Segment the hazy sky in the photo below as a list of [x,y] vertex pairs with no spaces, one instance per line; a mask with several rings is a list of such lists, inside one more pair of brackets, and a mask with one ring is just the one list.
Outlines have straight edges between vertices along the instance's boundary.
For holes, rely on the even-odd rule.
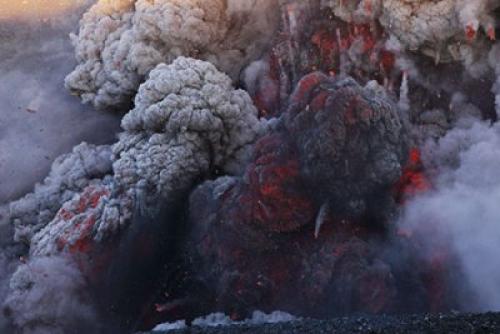
[[[119,117],[97,112],[88,107],[82,106],[79,100],[71,95],[65,90],[63,82],[65,77],[75,65],[72,47],[68,37],[69,31],[77,31],[78,21],[82,8],[72,10],[72,12],[60,11],[64,4],[77,4],[83,1],[31,0],[27,1],[0,0],[0,7],[3,13],[24,9],[24,23],[7,24],[5,19],[0,19],[0,203],[16,198],[31,190],[35,182],[41,180],[45,177],[54,158],[63,153],[70,151],[73,146],[83,141],[98,143],[113,141],[119,122]],[[42,28],[34,9],[42,8],[41,13],[48,13],[47,3],[54,3],[53,7],[58,8],[56,23],[50,28]]]
[[0,0],[0,19],[17,17],[16,18],[38,17],[45,18],[53,15],[57,15],[65,10],[72,8],[76,8],[89,1],[85,0]]

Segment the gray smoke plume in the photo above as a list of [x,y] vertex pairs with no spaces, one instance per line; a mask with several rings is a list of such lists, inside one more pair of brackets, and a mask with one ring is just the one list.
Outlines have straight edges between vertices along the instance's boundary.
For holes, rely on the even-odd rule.
[[34,234],[52,220],[61,206],[90,185],[100,182],[103,177],[112,172],[112,163],[111,158],[112,154],[111,147],[106,145],[96,146],[83,143],[74,148],[72,152],[59,157],[54,161],[49,176],[41,183],[36,185],[34,192],[10,204],[10,218],[16,228],[15,240],[29,243]]
[[457,127],[450,131],[437,142],[429,142],[423,150],[423,156],[425,167],[436,175],[433,180],[434,186],[432,190],[417,197],[407,203],[399,223],[400,227],[422,239],[430,257],[436,255],[435,251],[441,246],[449,245],[453,254],[459,258],[464,275],[464,283],[470,285],[476,294],[477,304],[473,304],[470,300],[464,301],[464,309],[483,310],[500,310],[500,295],[497,284],[500,280],[500,270],[498,264],[498,255],[500,251],[500,208],[498,204],[500,200],[500,177],[498,171],[500,164],[500,124],[493,125],[469,118],[458,123]]
[[39,257],[19,266],[10,282],[10,293],[4,303],[4,311],[12,320],[14,325],[24,334],[45,334],[94,333],[97,319],[95,311],[84,292],[85,281],[75,264],[69,260],[62,257]]
[[[211,63],[180,57],[170,65],[160,64],[150,73],[149,78],[139,89],[135,102],[136,107],[125,116],[122,122],[123,132],[118,143],[113,146],[113,176],[91,185],[62,205],[62,209],[72,215],[59,214],[31,240],[31,255],[41,255],[58,254],[57,236],[68,235],[68,248],[80,237],[77,226],[91,216],[96,221],[91,233],[94,239],[102,240],[126,227],[136,205],[144,205],[148,208],[153,208],[160,198],[169,199],[184,193],[192,186],[196,178],[202,177],[215,169],[231,174],[240,172],[253,144],[266,128],[266,123],[257,119],[257,111],[247,93],[241,90],[233,90],[230,78],[216,69]],[[81,200],[97,195],[97,203],[82,211]],[[31,219],[29,214],[25,219]],[[16,233],[23,233],[22,229]]]
[[495,22],[493,12],[500,4],[495,0],[477,0],[473,1],[463,0],[359,0],[352,1],[331,0],[322,0],[322,6],[332,9],[337,17],[349,22],[366,23],[377,19],[387,32],[400,41],[406,50],[427,55],[435,59],[436,63],[442,62],[459,61],[473,63],[479,62],[489,46],[482,42],[486,39],[495,40]]
[[191,0],[187,1],[171,0],[152,1],[142,0],[127,0],[111,1],[100,0],[84,16],[80,24],[80,33],[72,37],[76,50],[76,57],[79,64],[76,68],[66,79],[66,86],[75,94],[80,96],[84,102],[89,102],[99,109],[118,108],[129,103],[147,74],[159,63],[169,63],[179,56],[193,57],[199,59],[208,60],[234,79],[238,79],[240,72],[245,65],[260,57],[265,47],[274,35],[278,21],[278,0]]
[[[162,200],[168,200],[186,192],[198,178],[209,174],[210,170],[219,170],[225,173],[237,173],[242,169],[253,144],[266,129],[266,122],[259,120],[251,99],[245,91],[233,89],[231,79],[207,62],[181,57],[169,65],[159,64],[150,74],[148,80],[139,88],[134,107],[124,118],[121,124],[125,131],[120,136],[119,142],[111,147],[82,144],[76,147],[73,152],[57,159],[48,178],[30,194],[10,206],[10,216],[14,218],[17,239],[30,240],[30,260],[28,264],[20,266],[10,281],[10,289],[5,305],[11,319],[18,328],[36,328],[37,332],[65,333],[65,326],[92,317],[91,307],[79,302],[78,295],[84,288],[78,269],[73,264],[59,259],[84,237],[100,241],[126,228],[137,205],[146,205],[149,209]],[[61,249],[61,235],[65,243]],[[35,309],[30,303],[37,303]],[[69,314],[57,313],[63,310]]]

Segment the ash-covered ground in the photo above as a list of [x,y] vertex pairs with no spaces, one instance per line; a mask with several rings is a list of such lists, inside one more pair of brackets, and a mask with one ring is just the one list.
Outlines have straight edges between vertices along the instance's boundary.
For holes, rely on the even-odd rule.
[[[0,296],[3,301],[0,328],[12,333],[131,333],[151,329],[160,323],[192,320],[214,312],[223,312],[233,321],[247,320],[256,309],[266,312],[281,310],[299,317],[333,319],[329,321],[304,320],[259,330],[341,330],[404,331],[450,330],[469,322],[479,332],[483,326],[496,326],[496,314],[439,317],[440,312],[483,312],[500,310],[498,253],[500,249],[500,173],[500,42],[500,3],[496,0],[308,0],[110,0],[84,1],[75,6],[33,0],[35,17],[1,15],[0,144]],[[367,313],[370,318],[337,318]],[[4,9],[23,10],[13,5]],[[418,313],[432,316],[406,316]]]

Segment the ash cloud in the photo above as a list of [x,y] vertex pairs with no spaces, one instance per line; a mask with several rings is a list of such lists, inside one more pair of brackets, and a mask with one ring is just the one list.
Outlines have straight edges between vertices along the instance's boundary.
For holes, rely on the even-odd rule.
[[151,70],[160,63],[170,63],[180,55],[209,61],[237,81],[243,67],[253,60],[258,59],[273,37],[277,27],[278,7],[278,0],[193,0],[185,1],[171,0],[155,1],[139,0],[135,1],[125,0],[111,2],[102,0],[97,2],[84,16],[80,23],[80,34],[71,36],[76,49],[77,67],[66,79],[66,87],[87,102],[99,109],[112,109],[129,104],[136,92],[140,84]]
[[24,334],[41,334],[92,333],[96,333],[96,324],[97,316],[88,296],[84,292],[85,280],[75,264],[62,256],[55,257],[40,257],[32,259],[28,263],[20,265],[14,273],[10,282],[10,293],[4,302],[4,313],[11,318],[14,325]]
[[[73,50],[68,35],[75,27],[82,12],[91,1],[80,1],[55,17],[47,13],[43,15],[28,14],[13,18],[2,16],[0,23],[0,106],[0,301],[6,301],[11,277],[20,263],[19,258],[28,252],[23,244],[14,242],[14,227],[11,223],[8,202],[22,196],[33,189],[34,184],[46,177],[55,158],[69,151],[84,140],[95,143],[112,142],[119,127],[119,121],[115,116],[102,114],[84,106],[64,89],[64,77],[75,65]],[[56,301],[60,307],[72,307],[75,314],[83,310],[71,304],[70,295],[64,297],[67,302],[62,302],[63,294],[71,291],[64,289],[53,291],[69,285],[77,276],[67,277],[66,285],[58,275],[62,273],[76,273],[78,269],[63,269],[56,259],[33,263],[29,268],[34,269],[32,280],[45,279],[43,272],[48,273],[53,282],[45,287],[35,282],[36,288],[22,296],[36,302],[38,298]],[[24,319],[7,319],[0,313],[0,333],[12,333],[12,320],[23,328],[23,333],[42,333],[34,323],[34,314],[29,315],[28,304],[21,305],[13,296],[11,309],[20,311]],[[51,207],[55,196],[66,196],[71,184],[65,184],[65,179],[57,184],[37,186],[48,191],[43,194],[50,194],[42,200]],[[38,204],[32,208],[34,216],[40,214]],[[26,266],[23,272],[15,275],[26,277]],[[59,186],[66,194],[56,194]],[[48,305],[40,304],[39,311]]]
[[338,17],[348,22],[369,23],[373,20],[377,20],[392,37],[398,39],[406,50],[419,53],[434,58],[435,63],[457,61],[462,61],[471,74],[477,77],[485,74],[487,70],[487,60],[483,58],[490,46],[485,40],[495,41],[495,21],[493,12],[500,6],[497,0],[479,0],[475,1],[461,0],[358,0],[343,4],[343,0],[321,0],[322,7],[331,8]]
[[70,200],[85,188],[93,184],[99,183],[103,177],[112,172],[112,154],[111,147],[107,145],[98,146],[82,143],[74,148],[71,153],[62,155],[55,160],[47,177],[42,183],[36,185],[33,192],[18,200],[10,203],[10,218],[16,228],[15,241],[24,242],[28,244],[33,236],[37,232],[53,219],[62,204]]
[[[135,108],[124,117],[119,141],[113,147],[80,145],[71,153],[56,160],[50,175],[34,192],[9,207],[16,218],[16,235],[30,240],[31,265],[21,265],[10,280],[10,288],[5,305],[14,324],[19,328],[30,327],[32,322],[40,322],[42,327],[49,322],[52,330],[64,331],[67,325],[79,322],[78,308],[84,318],[92,309],[85,304],[66,305],[67,301],[57,294],[52,294],[53,285],[46,278],[42,270],[48,270],[62,280],[61,284],[67,290],[64,294],[69,299],[78,301],[78,293],[85,290],[84,282],[75,277],[68,279],[76,284],[65,286],[66,278],[80,272],[71,264],[59,263],[58,257],[68,253],[71,247],[81,242],[99,242],[117,234],[128,226],[135,207],[142,204],[149,210],[163,200],[172,200],[186,193],[198,178],[205,177],[215,168],[228,173],[238,173],[243,166],[253,144],[266,128],[266,122],[258,119],[256,109],[247,93],[241,90],[233,89],[231,79],[207,62],[181,57],[169,65],[159,64],[150,74],[148,79],[139,89],[135,102]],[[31,309],[24,301],[42,295],[40,303],[47,305],[48,315],[37,308]],[[30,267],[39,265],[42,277],[30,275]],[[51,313],[63,307],[69,308],[68,321],[64,320],[65,314]],[[52,259],[56,259],[55,268],[50,270]],[[67,243],[61,248],[61,235]]]
[[497,284],[500,280],[500,270],[498,266],[498,255],[500,251],[500,225],[498,219],[500,215],[500,177],[498,171],[500,164],[500,125],[488,123],[472,119],[459,121],[457,126],[437,142],[429,142],[423,150],[423,157],[426,168],[436,175],[433,181],[435,186],[432,190],[413,199],[406,204],[399,222],[400,227],[413,234],[425,244],[428,258],[438,255],[441,247],[449,247],[452,253],[459,261],[463,275],[461,284],[471,286],[475,296],[463,301],[463,309],[477,311],[500,310],[500,295]]
[[[146,209],[154,209],[161,199],[173,199],[189,190],[197,178],[204,177],[215,169],[228,173],[237,173],[242,170],[253,144],[266,129],[266,122],[258,119],[257,111],[246,91],[233,89],[230,77],[218,71],[211,63],[188,58],[180,57],[170,65],[160,64],[151,72],[147,81],[140,87],[135,100],[135,107],[122,120],[123,133],[119,135],[119,140],[112,148],[112,176],[96,182],[87,181],[89,186],[66,202],[56,201],[66,212],[75,213],[69,219],[64,215],[58,215],[45,227],[38,225],[39,231],[31,240],[32,254],[45,255],[57,253],[57,235],[69,235],[77,241],[80,236],[74,226],[87,217],[94,217],[97,223],[92,229],[92,239],[101,240],[117,233],[129,224],[135,205],[142,205]],[[97,195],[98,203],[84,210],[80,209],[82,200]],[[18,224],[16,233],[23,234],[23,224]],[[18,218],[29,222],[31,214],[26,210],[27,216]]]

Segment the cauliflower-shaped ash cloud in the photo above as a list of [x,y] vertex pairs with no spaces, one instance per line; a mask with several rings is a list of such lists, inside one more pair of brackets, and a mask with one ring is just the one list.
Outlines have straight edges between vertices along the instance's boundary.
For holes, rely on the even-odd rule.
[[49,176],[40,184],[36,185],[34,192],[10,204],[10,218],[14,223],[16,230],[15,240],[29,243],[30,238],[52,220],[62,204],[91,184],[99,183],[104,176],[111,173],[112,167],[112,152],[110,146],[96,146],[83,143],[74,148],[72,152],[61,156],[53,163]]
[[113,146],[113,177],[105,178],[100,184],[93,184],[65,204],[53,221],[32,238],[31,252],[38,255],[58,253],[63,248],[72,249],[83,240],[99,240],[115,234],[127,226],[137,204],[152,208],[160,199],[171,200],[186,193],[197,180],[216,170],[231,174],[240,172],[254,143],[266,129],[266,122],[259,120],[257,111],[247,93],[241,90],[233,90],[230,77],[216,70],[214,65],[203,61],[180,57],[170,65],[160,64],[150,73],[149,78],[139,89],[135,102],[136,107],[125,116],[122,123],[125,132],[120,135],[120,141]]
[[331,8],[337,16],[346,21],[360,23],[366,23],[376,18],[388,33],[398,38],[406,49],[414,51],[419,51],[440,61],[446,61],[452,59],[462,59],[474,51],[466,41],[472,42],[481,31],[490,40],[495,40],[495,22],[493,11],[500,6],[496,0],[480,0],[474,1],[462,0],[359,0],[346,2],[341,0],[322,0],[322,6]]
[[76,50],[76,56],[79,66],[66,78],[66,86],[73,93],[81,97],[84,102],[90,102],[99,109],[116,108],[129,103],[143,79],[159,63],[169,63],[179,56],[187,56],[210,61],[234,79],[238,78],[242,67],[260,56],[265,46],[272,38],[278,22],[278,1],[274,0],[155,0],[118,0],[112,1],[100,0],[87,12],[82,20],[79,34],[72,37]]

